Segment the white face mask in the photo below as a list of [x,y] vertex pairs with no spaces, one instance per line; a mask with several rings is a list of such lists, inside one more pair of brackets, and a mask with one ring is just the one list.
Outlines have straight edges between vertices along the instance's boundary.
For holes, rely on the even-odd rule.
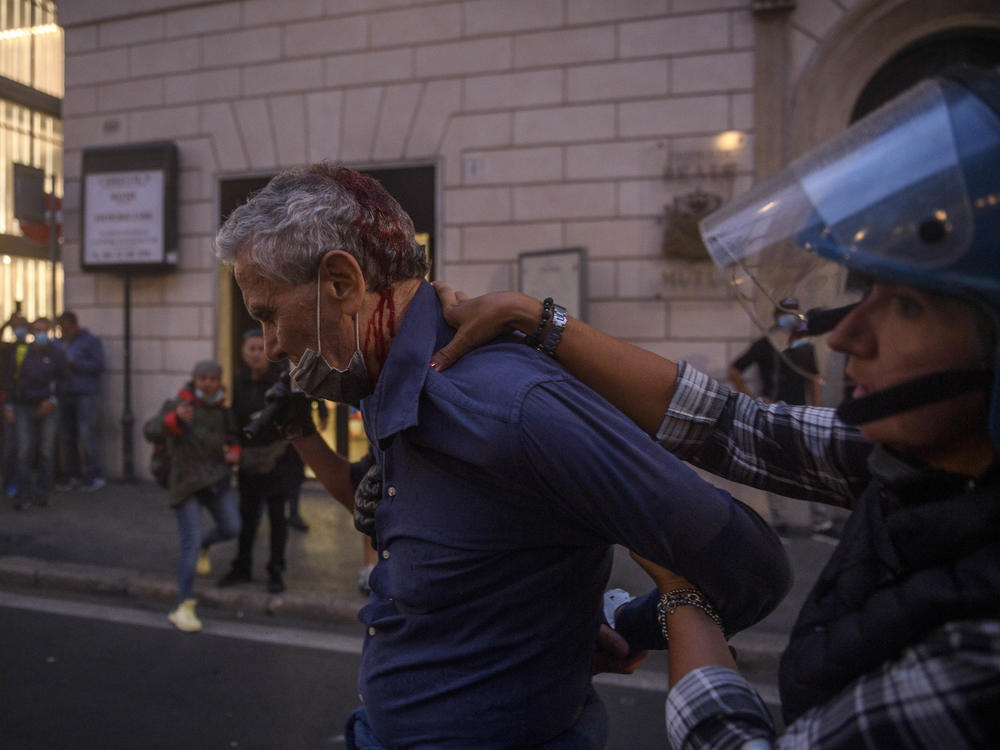
[[777,319],[777,325],[787,331],[791,331],[799,324],[800,320],[796,315],[789,313],[781,314]]
[[357,407],[362,399],[371,393],[372,389],[360,347],[358,315],[354,316],[356,340],[355,350],[346,368],[342,370],[332,367],[326,362],[321,353],[320,310],[320,279],[318,274],[317,279],[317,341],[318,351],[307,348],[289,374],[293,387],[311,397],[324,399]]
[[218,404],[223,399],[223,393],[221,388],[215,392],[216,393],[208,398],[201,389],[195,388],[195,396],[204,403],[210,405]]

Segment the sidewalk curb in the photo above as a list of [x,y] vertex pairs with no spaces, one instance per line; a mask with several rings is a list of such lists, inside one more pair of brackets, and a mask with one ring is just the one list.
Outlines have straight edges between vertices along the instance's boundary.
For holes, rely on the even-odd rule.
[[738,633],[729,640],[730,645],[736,650],[738,662],[742,664],[752,661],[769,661],[777,659],[784,651],[788,642],[788,636],[770,632],[756,632],[752,629]]
[[[54,561],[21,556],[0,556],[0,583],[68,591],[118,595],[140,600],[172,605],[177,599],[177,582],[167,577],[115,567]],[[234,612],[252,612],[274,616],[289,616],[321,622],[357,624],[357,612],[365,603],[365,598],[291,589],[279,594],[272,594],[243,586],[221,589],[198,579],[196,589],[199,605]],[[787,636],[768,632],[755,632],[751,629],[734,636],[731,640],[741,662],[773,660],[781,654],[787,643]]]
[[[120,568],[77,563],[58,562],[20,556],[0,556],[0,583],[70,591],[120,595],[141,600],[172,604],[177,598],[176,582],[167,578]],[[243,588],[221,589],[198,581],[195,586],[199,604],[234,612],[247,611],[276,616],[288,616],[319,621],[343,623],[357,623],[357,612],[365,602],[364,598],[289,589],[277,595]]]

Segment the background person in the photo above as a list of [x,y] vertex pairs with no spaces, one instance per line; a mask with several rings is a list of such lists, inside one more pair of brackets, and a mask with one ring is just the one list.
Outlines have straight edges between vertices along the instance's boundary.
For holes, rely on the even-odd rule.
[[[24,349],[19,368],[16,361],[10,401],[4,406],[7,422],[15,424],[17,451],[17,460],[20,486],[13,508],[20,510],[35,505],[43,507],[48,505],[48,493],[52,486],[54,475],[58,396],[58,390],[67,370],[61,348],[50,339],[51,320],[43,316],[35,320],[30,327],[32,342]],[[15,346],[15,359],[19,356],[20,348]]]
[[[802,287],[815,290],[817,307],[829,310],[830,347],[848,355],[847,373],[856,385],[851,399],[836,410],[763,403],[732,391],[682,362],[678,365],[570,320],[558,357],[582,378],[620,400],[631,415],[680,457],[729,479],[807,499],[821,498],[853,509],[841,541],[803,606],[780,665],[779,684],[787,730],[779,739],[763,702],[741,676],[696,584],[658,565],[641,561],[661,590],[661,624],[670,642],[670,690],[667,703],[667,728],[672,747],[907,748],[994,747],[1000,739],[1000,567],[1000,382],[997,367],[1000,312],[1000,159],[1000,75],[960,68],[920,84],[702,223],[702,232],[718,263],[756,269],[754,287],[771,291],[795,269]],[[450,319],[464,323],[452,344],[433,358],[439,370],[504,323],[523,329],[540,303],[509,292],[466,302],[440,287]],[[860,302],[828,263],[817,268],[811,253],[865,275],[869,280]],[[766,217],[772,232],[755,225],[767,204],[781,207]],[[787,255],[789,238],[803,248],[794,264]]]
[[3,441],[2,452],[3,493],[9,499],[14,500],[19,492],[17,445],[14,411],[4,408],[6,404],[12,404],[13,392],[28,345],[29,321],[16,311],[0,329],[0,333],[9,326],[15,340],[8,342],[0,341],[0,404]]
[[[793,405],[821,405],[821,393],[815,350],[800,314],[799,299],[785,296],[772,311],[774,324],[769,331],[754,341],[728,368],[728,378],[735,389],[752,396],[743,375],[750,367],[756,367],[760,382],[759,396],[767,403],[781,401]],[[787,499],[767,492],[767,501],[772,525],[779,534],[786,535],[789,524]],[[831,509],[823,504],[811,503],[810,508],[810,529],[815,534],[830,535],[834,528]],[[781,342],[781,352],[775,347],[774,340]]]
[[233,410],[240,433],[242,448],[239,475],[240,514],[242,523],[237,554],[230,569],[218,582],[218,586],[229,586],[251,580],[254,541],[263,509],[267,509],[269,521],[270,556],[267,565],[268,578],[267,589],[273,594],[284,590],[283,574],[286,564],[285,555],[287,540],[285,505],[287,498],[301,486],[303,475],[303,462],[273,424],[264,428],[254,438],[247,438],[243,431],[260,413],[266,405],[266,393],[281,377],[288,364],[268,361],[265,351],[263,333],[259,328],[244,333],[242,349],[243,366],[237,371],[233,385]]
[[[231,262],[248,311],[262,324],[268,357],[292,360],[291,381],[307,395],[360,406],[382,476],[383,494],[374,518],[379,560],[370,579],[372,594],[359,616],[367,628],[359,684],[365,707],[355,712],[345,733],[348,747],[603,747],[607,717],[591,685],[595,642],[602,617],[602,594],[611,567],[611,543],[623,543],[682,568],[708,590],[732,630],[747,626],[772,608],[788,588],[788,567],[780,543],[759,517],[661,450],[622,415],[537,350],[519,341],[499,341],[473,354],[446,375],[427,368],[432,353],[451,336],[432,288],[423,280],[427,256],[414,239],[412,221],[377,182],[359,173],[323,164],[282,173],[228,217],[215,240],[221,259]],[[322,439],[303,447],[320,452],[310,462],[320,478],[344,474],[344,458],[322,458]],[[547,336],[535,345],[553,348],[557,342]],[[561,311],[548,307],[549,316],[561,320]]]
[[[752,343],[728,368],[728,377],[734,388],[743,393],[753,396],[744,378],[745,371],[756,366],[760,384],[759,396],[769,403],[780,401],[796,405],[803,404],[820,405],[820,390],[818,381],[815,377],[818,373],[814,349],[809,341],[806,333],[800,329],[799,302],[796,297],[786,297],[780,301],[774,310],[774,324],[771,329]],[[778,350],[772,342],[772,336],[784,340],[782,351]],[[795,357],[789,357],[790,350],[794,351]]]
[[61,331],[61,342],[67,365],[67,373],[62,383],[59,395],[59,423],[61,442],[62,474],[55,489],[79,489],[85,492],[101,489],[106,483],[101,466],[99,438],[97,424],[101,404],[100,395],[100,378],[105,366],[103,347],[99,338],[80,326],[76,314],[70,311],[65,311],[56,319]]
[[[157,414],[144,424],[143,433],[148,442],[166,442],[170,463],[168,498],[177,520],[180,542],[177,567],[178,587],[178,606],[167,617],[180,631],[191,632],[201,630],[202,624],[195,612],[194,582],[199,556],[206,558],[209,546],[240,534],[240,522],[235,495],[231,487],[232,468],[239,463],[240,449],[235,419],[225,402],[221,381],[221,367],[215,361],[203,360],[194,365],[191,380],[172,398],[166,400]],[[200,511],[204,505],[216,524],[206,533],[202,532]]]

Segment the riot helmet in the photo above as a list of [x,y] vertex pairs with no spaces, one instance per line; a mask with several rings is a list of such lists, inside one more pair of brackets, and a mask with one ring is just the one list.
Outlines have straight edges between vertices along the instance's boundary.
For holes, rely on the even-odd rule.
[[[865,293],[868,279],[882,279],[953,296],[972,302],[991,319],[995,332],[1000,326],[1000,74],[982,69],[957,67],[918,84],[700,222],[700,228],[711,257],[727,273],[731,287],[751,317],[760,327],[783,297],[796,296],[807,311],[798,313],[812,335],[830,331]],[[990,385],[990,435],[1000,447],[1000,383],[995,342],[992,363],[980,369],[938,373],[874,393],[840,406],[843,421],[860,424]]]

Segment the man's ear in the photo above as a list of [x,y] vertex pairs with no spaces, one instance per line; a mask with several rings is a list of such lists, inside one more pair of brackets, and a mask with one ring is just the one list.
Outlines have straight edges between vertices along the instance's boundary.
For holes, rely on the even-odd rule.
[[328,293],[332,292],[332,298],[341,303],[342,312],[347,315],[354,315],[359,311],[366,291],[366,285],[364,277],[357,260],[350,254],[341,250],[334,250],[326,253],[323,257],[320,264],[320,282],[322,286]]

